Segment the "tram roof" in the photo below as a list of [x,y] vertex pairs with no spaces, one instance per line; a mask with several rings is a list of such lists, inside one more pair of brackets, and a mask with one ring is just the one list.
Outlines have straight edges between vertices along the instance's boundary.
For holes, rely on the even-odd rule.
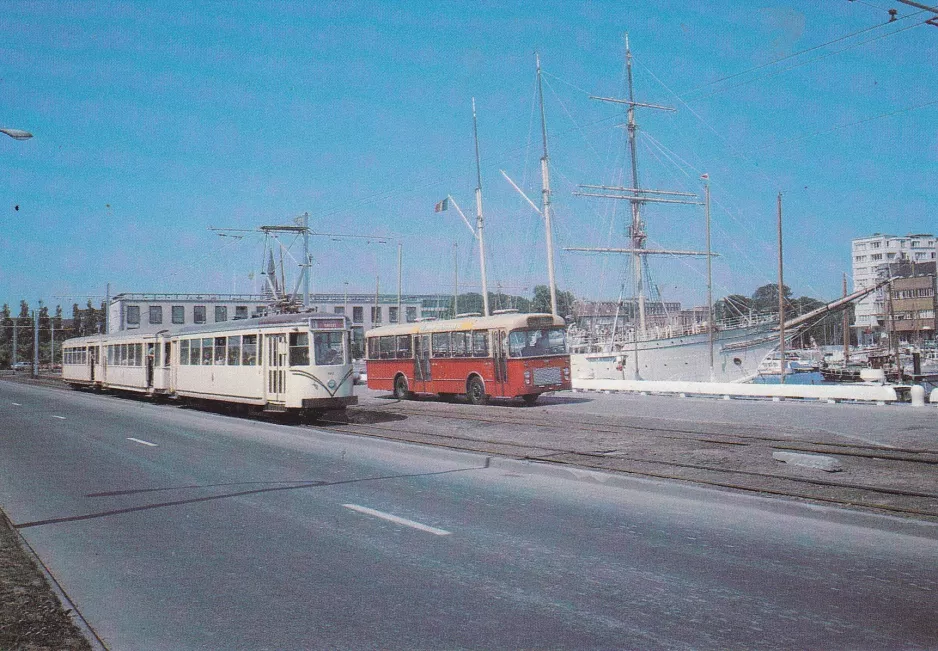
[[469,316],[443,320],[417,322],[384,326],[369,330],[365,337],[395,335],[432,333],[437,332],[500,329],[514,329],[552,327],[562,327],[566,325],[563,318],[545,313],[513,313],[488,316]]

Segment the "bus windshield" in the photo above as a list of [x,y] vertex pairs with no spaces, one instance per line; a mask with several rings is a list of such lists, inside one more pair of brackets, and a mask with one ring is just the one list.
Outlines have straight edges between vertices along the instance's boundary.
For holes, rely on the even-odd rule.
[[531,357],[547,355],[557,355],[566,353],[565,330],[561,328],[542,328],[544,329],[518,330],[510,332],[508,340],[510,357]]

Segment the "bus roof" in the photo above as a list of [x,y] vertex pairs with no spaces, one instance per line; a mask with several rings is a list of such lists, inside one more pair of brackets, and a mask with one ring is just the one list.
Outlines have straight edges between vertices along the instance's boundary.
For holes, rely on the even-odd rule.
[[528,314],[512,313],[489,316],[471,316],[460,318],[443,320],[418,322],[385,326],[370,330],[366,333],[366,337],[410,334],[417,334],[452,331],[503,329],[511,330],[515,329],[553,327],[561,327],[565,326],[564,318],[544,313],[532,313]]

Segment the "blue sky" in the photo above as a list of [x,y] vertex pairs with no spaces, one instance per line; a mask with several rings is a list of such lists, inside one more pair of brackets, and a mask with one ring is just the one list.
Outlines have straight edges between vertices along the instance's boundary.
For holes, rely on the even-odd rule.
[[[622,109],[588,99],[588,95],[624,96],[624,33],[631,35],[637,100],[676,107],[676,114],[639,111],[640,175],[644,186],[700,192],[700,173],[712,179],[716,294],[744,293],[775,280],[775,195],[784,193],[786,281],[798,296],[834,297],[849,266],[849,239],[877,232],[901,233],[938,231],[938,27],[920,24],[929,16],[892,0],[686,3],[664,2],[431,2],[239,3],[7,2],[0,18],[0,125],[32,131],[32,141],[0,140],[0,302],[39,300],[66,305],[111,291],[182,292],[251,291],[263,256],[261,237],[220,238],[209,227],[248,228],[286,222],[307,211],[316,232],[392,236],[387,242],[313,237],[312,291],[374,291],[376,275],[384,291],[397,291],[397,241],[404,243],[404,292],[452,293],[454,242],[465,292],[480,284],[473,238],[454,211],[434,214],[433,205],[449,193],[471,213],[475,183],[471,98],[477,100],[490,288],[525,294],[546,281],[543,223],[498,171],[503,169],[538,203],[540,142],[535,100],[534,50],[540,51],[544,73],[557,246],[623,246],[627,204],[573,197],[577,183],[621,184],[625,148]],[[557,273],[560,287],[591,298],[615,298],[627,260],[558,252]],[[650,246],[701,249],[705,220],[699,207],[648,207],[645,213]],[[703,261],[653,262],[653,277],[664,298],[699,304],[704,296]],[[899,20],[887,26],[888,8],[897,8]],[[797,52],[868,30],[803,54]]]

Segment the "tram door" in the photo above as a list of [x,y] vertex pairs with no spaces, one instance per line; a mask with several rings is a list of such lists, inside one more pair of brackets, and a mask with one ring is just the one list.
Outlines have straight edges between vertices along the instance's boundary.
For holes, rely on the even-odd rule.
[[415,367],[414,372],[415,386],[413,390],[420,392],[429,390],[427,385],[432,379],[430,359],[430,335],[415,335],[414,340],[414,353]]
[[97,362],[95,351],[98,347],[92,346],[88,348],[88,352],[90,371],[90,380],[93,384],[95,380],[95,366]]
[[265,354],[264,358],[266,366],[267,390],[267,400],[273,402],[284,403],[286,399],[286,385],[285,387],[287,353],[286,336],[282,334],[273,334],[265,337]]
[[507,356],[507,333],[502,330],[492,330],[492,352],[494,363],[494,367],[495,389],[492,393],[496,395],[506,395],[506,385],[508,381]]

